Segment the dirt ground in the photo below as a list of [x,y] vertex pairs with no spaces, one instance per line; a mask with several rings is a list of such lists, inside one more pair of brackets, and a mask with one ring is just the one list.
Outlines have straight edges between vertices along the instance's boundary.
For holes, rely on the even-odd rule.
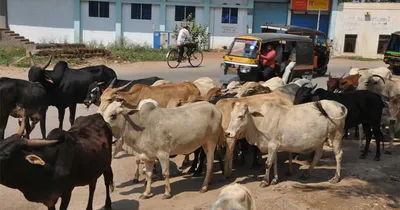
[[[122,153],[113,161],[112,166],[114,171],[115,191],[111,194],[113,210],[129,210],[133,209],[150,210],[154,209],[183,210],[207,210],[217,199],[218,195],[223,187],[234,182],[242,183],[250,190],[259,209],[352,209],[387,209],[400,207],[400,172],[400,143],[396,141],[391,155],[383,154],[380,162],[372,161],[375,154],[375,141],[371,145],[371,151],[365,160],[359,159],[360,153],[357,142],[352,140],[343,140],[344,153],[342,163],[342,180],[337,184],[331,184],[327,181],[334,176],[336,164],[332,149],[327,146],[322,158],[308,180],[301,180],[300,176],[310,166],[306,155],[301,155],[294,162],[294,174],[290,177],[286,175],[288,154],[283,152],[278,155],[279,184],[260,189],[259,184],[264,173],[263,167],[251,169],[251,154],[247,154],[244,166],[235,165],[232,178],[226,181],[222,181],[222,176],[217,163],[215,161],[213,181],[209,191],[203,194],[199,192],[204,177],[193,177],[186,174],[187,168],[181,173],[180,167],[183,159],[181,155],[171,159],[171,172],[173,176],[170,180],[171,184],[173,197],[169,200],[161,200],[164,190],[164,181],[159,179],[152,184],[153,197],[147,200],[142,200],[138,198],[144,190],[144,183],[132,184],[135,166],[133,157]],[[202,76],[209,76],[217,80],[221,73],[219,65],[223,53],[211,53],[206,55],[203,67],[195,69],[184,67],[173,70],[167,69],[165,62],[147,62],[131,64],[109,64],[116,71],[119,77],[125,79],[139,78],[147,76],[160,76],[172,81],[193,80]],[[21,210],[32,210],[47,209],[41,204],[28,202],[19,191],[0,186],[0,210],[16,209]],[[331,59],[330,70],[333,75],[339,76],[348,71],[349,66],[372,67],[383,66],[382,62],[370,62],[352,61],[341,59]],[[73,192],[69,209],[85,209],[88,197],[88,186],[76,188]],[[94,202],[94,209],[102,209],[105,201],[105,188],[103,178],[99,177]],[[27,71],[22,69],[0,66],[0,77],[13,77],[27,79]],[[47,132],[58,126],[56,110],[51,107],[48,114]],[[92,107],[88,110],[79,104],[77,112],[77,116],[87,115],[95,112],[97,107]],[[7,129],[6,136],[10,135],[16,131],[16,119],[10,119]],[[313,80],[321,87],[326,87],[325,83],[326,77]],[[64,123],[65,129],[69,129],[68,114],[66,114]],[[35,129],[32,137],[40,137],[39,129]],[[158,164],[157,171],[161,171]],[[139,180],[144,179],[143,174]]]

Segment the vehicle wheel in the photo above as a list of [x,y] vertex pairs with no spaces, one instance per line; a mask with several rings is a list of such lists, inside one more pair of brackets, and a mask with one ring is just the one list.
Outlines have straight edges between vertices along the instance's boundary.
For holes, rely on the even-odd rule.
[[200,66],[203,60],[203,56],[202,52],[196,49],[191,55],[188,59],[189,62],[192,67],[196,67]]
[[317,75],[319,76],[322,76],[326,74],[328,68],[326,67],[325,67],[322,69],[317,71]]
[[398,67],[394,66],[392,71],[394,75],[395,74],[396,75],[400,75],[400,67]]
[[180,62],[178,61],[179,55],[179,53],[177,49],[174,49],[170,50],[167,54],[167,63],[170,68],[177,68],[179,66]]

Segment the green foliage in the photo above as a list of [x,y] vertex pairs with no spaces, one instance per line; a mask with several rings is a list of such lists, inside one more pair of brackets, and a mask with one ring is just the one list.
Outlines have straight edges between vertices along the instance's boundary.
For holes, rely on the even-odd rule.
[[189,31],[192,37],[192,42],[197,42],[200,48],[203,49],[208,49],[208,46],[210,34],[208,30],[207,26],[203,25],[197,23],[191,14],[189,14],[187,18],[183,20],[180,26],[176,25],[175,25],[173,32],[176,38],[177,37],[180,29],[181,29],[183,25],[188,25],[189,27]]
[[0,65],[8,65],[24,57],[25,55],[25,48],[5,45],[0,44]]

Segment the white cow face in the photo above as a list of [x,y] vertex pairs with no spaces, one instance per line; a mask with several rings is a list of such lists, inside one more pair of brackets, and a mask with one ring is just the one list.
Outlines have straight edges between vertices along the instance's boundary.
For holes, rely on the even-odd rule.
[[230,121],[226,134],[227,137],[236,138],[240,138],[244,137],[244,133],[245,129],[249,122],[251,117],[251,115],[256,116],[262,116],[262,114],[258,112],[254,112],[250,113],[249,109],[247,104],[243,104],[239,102],[237,102],[233,104],[233,109],[231,113],[231,117]]
[[120,138],[124,129],[126,124],[126,120],[125,116],[128,116],[133,114],[139,111],[135,109],[131,109],[123,105],[127,102],[119,101],[114,101],[109,105],[103,113],[103,117],[105,121],[109,124],[113,132],[114,137],[116,138]]
[[388,107],[389,109],[390,117],[395,119],[399,116],[400,110],[400,95],[398,95],[390,99]]

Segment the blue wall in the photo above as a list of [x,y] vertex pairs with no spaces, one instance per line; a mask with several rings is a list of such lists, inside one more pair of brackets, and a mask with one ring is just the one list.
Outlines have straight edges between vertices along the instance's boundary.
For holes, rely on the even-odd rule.
[[287,22],[288,6],[288,2],[281,2],[283,3],[278,2],[274,3],[270,2],[255,2],[254,5],[253,29],[253,33],[260,33],[261,31],[261,26],[267,23],[272,24],[286,24]]
[[[307,27],[315,29],[317,29],[318,14],[292,14],[291,22],[291,26],[292,25]],[[319,30],[323,32],[327,35],[328,35],[329,27],[329,15],[320,15],[320,23]]]

